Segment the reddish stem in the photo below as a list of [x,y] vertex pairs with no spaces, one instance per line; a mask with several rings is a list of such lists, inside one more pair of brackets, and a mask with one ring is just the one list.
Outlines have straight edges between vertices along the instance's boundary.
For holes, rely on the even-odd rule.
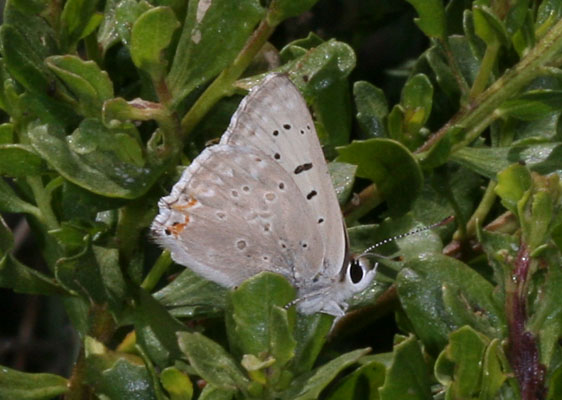
[[530,255],[526,244],[521,242],[512,276],[512,281],[508,283],[508,288],[506,302],[506,312],[508,319],[509,336],[508,357],[519,383],[522,400],[540,400],[546,398],[545,375],[545,366],[540,363],[537,339],[533,333],[526,330],[525,325],[527,319],[526,300],[527,284],[531,262]]

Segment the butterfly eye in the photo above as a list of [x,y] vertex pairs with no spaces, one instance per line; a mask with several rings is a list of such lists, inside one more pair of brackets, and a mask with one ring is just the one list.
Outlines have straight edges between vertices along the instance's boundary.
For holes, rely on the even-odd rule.
[[366,276],[372,274],[369,274],[370,270],[370,264],[366,258],[362,257],[358,258],[354,258],[350,263],[348,269],[348,281],[354,285],[358,285],[362,283]]
[[367,259],[368,258],[362,257],[352,259],[348,266],[346,277],[347,284],[351,286],[353,292],[357,293],[365,289],[370,284],[373,279],[376,272],[376,268],[371,269],[371,265]]
[[350,264],[348,271],[349,277],[349,278],[353,284],[356,284],[360,282],[363,278],[365,274],[365,270],[364,272],[362,265],[360,263],[359,259],[354,259]]

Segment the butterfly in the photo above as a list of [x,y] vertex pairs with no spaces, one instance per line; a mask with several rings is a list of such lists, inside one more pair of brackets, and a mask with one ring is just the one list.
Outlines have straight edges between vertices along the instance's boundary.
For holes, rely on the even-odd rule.
[[264,270],[284,275],[298,291],[297,309],[304,314],[321,312],[340,317],[346,313],[348,297],[367,288],[376,273],[363,259],[351,257],[346,228],[311,115],[301,94],[286,75],[274,73],[266,76],[241,102],[220,142],[205,149],[185,170],[169,195],[159,200],[159,213],[150,228],[157,243],[170,250],[172,259],[177,263],[188,267],[201,276],[226,287],[234,287]]

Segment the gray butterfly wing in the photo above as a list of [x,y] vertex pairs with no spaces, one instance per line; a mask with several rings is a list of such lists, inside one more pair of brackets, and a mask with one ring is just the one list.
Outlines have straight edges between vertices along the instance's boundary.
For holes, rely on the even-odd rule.
[[220,143],[252,147],[258,149],[281,166],[296,184],[301,202],[304,198],[306,213],[312,216],[312,223],[322,239],[317,248],[311,249],[316,253],[320,253],[322,261],[318,264],[301,266],[303,276],[310,277],[320,272],[327,277],[336,277],[346,260],[347,250],[347,237],[343,219],[311,115],[303,98],[299,91],[285,75],[270,74],[242,101]]
[[299,270],[304,266],[319,265],[322,261],[322,254],[314,251],[322,245],[322,240],[310,213],[308,204],[289,174],[275,161],[255,148],[221,144],[205,149],[185,171],[168,196],[159,201],[160,212],[153,223],[152,230],[157,242],[164,247],[170,249],[173,260],[179,264],[188,266],[203,277],[228,287],[236,286],[246,279],[264,270],[280,273],[295,283],[300,279]]

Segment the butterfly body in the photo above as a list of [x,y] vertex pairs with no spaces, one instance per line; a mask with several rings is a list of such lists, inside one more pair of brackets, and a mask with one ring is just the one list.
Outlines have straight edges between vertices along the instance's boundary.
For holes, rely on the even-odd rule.
[[362,270],[361,279],[355,283],[350,274],[353,261],[349,255],[345,226],[311,116],[300,93],[285,75],[270,74],[242,101],[220,143],[204,150],[185,171],[170,193],[159,201],[160,212],[153,222],[152,231],[158,244],[170,250],[174,262],[187,266],[205,278],[227,287],[233,287],[262,271],[271,271],[285,276],[298,290],[298,309],[304,313],[323,312],[338,316],[344,315],[347,297],[367,287],[375,272]]

